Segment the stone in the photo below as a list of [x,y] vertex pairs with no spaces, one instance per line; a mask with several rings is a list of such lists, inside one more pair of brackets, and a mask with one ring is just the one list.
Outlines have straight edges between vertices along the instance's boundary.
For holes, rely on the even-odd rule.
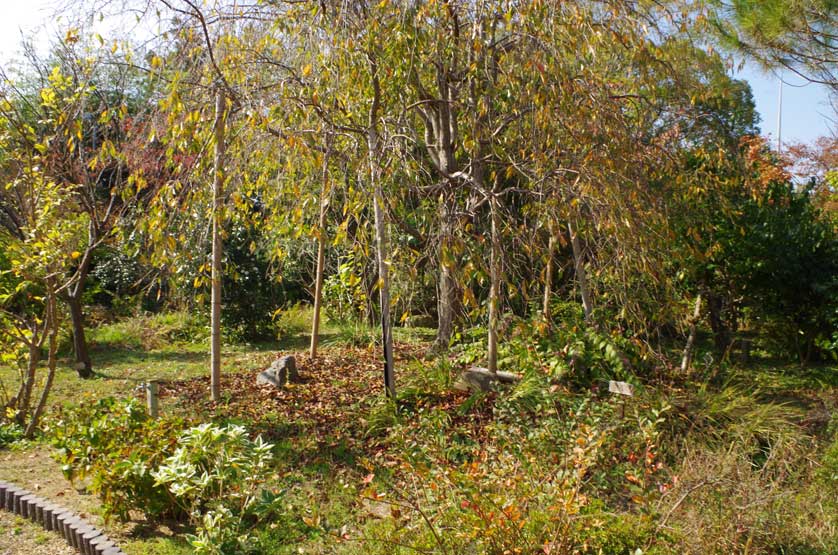
[[392,508],[389,504],[377,501],[366,499],[364,499],[362,503],[365,513],[373,518],[382,519],[386,519],[390,517],[392,512]]
[[476,391],[484,392],[494,390],[497,383],[508,384],[517,383],[521,379],[519,375],[508,372],[497,372],[493,374],[487,368],[475,367],[471,367],[462,373],[460,377],[454,385],[454,388],[463,391]]
[[295,357],[288,355],[279,358],[257,376],[257,384],[264,385],[272,385],[280,388],[289,383],[297,380],[298,376]]

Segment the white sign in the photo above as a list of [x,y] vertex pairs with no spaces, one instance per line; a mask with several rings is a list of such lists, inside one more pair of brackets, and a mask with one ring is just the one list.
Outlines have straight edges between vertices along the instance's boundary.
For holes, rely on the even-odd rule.
[[609,392],[629,396],[633,396],[633,386],[625,382],[613,381],[609,381]]

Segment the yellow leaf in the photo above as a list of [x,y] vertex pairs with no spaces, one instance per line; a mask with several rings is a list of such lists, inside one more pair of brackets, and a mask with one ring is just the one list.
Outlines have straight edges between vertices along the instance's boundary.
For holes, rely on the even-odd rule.
[[78,251],[73,251],[71,254],[71,258],[74,259],[78,259],[81,255],[82,254]]
[[307,77],[311,74],[312,68],[311,64],[307,64],[307,65],[303,67],[302,71],[303,77]]

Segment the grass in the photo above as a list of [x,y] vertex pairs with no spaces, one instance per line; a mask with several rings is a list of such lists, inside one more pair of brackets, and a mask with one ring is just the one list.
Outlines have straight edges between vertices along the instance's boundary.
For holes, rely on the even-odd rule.
[[153,538],[151,539],[140,539],[130,540],[121,544],[120,546],[128,555],[187,555],[193,553],[191,546],[186,541],[181,538]]
[[[134,388],[147,379],[162,379],[172,387],[162,401],[162,412],[180,412],[203,419],[240,422],[267,434],[275,446],[275,487],[285,492],[285,512],[260,532],[270,553],[414,553],[416,548],[430,552],[494,553],[529,546],[524,552],[540,552],[551,529],[552,553],[668,553],[838,554],[838,427],[835,367],[804,368],[767,361],[730,369],[724,386],[688,384],[675,391],[647,388],[625,409],[602,394],[569,389],[534,373],[508,393],[473,396],[451,394],[451,379],[459,367],[450,361],[423,358],[433,330],[398,328],[395,334],[403,357],[398,364],[399,403],[388,403],[381,398],[376,328],[325,323],[322,335],[323,366],[309,373],[308,380],[277,393],[252,387],[252,373],[268,364],[278,352],[307,350],[309,310],[296,307],[278,316],[279,340],[256,345],[226,344],[224,351],[225,401],[216,405],[206,400],[207,344],[202,325],[182,314],[138,319],[90,330],[96,378],[82,381],[66,365],[60,369],[53,402],[74,404],[86,398],[135,395]],[[45,447],[36,443],[5,452],[0,477],[14,481],[96,515],[96,500],[65,483]],[[111,525],[129,555],[177,555],[191,552],[182,537],[139,520],[124,527]]]

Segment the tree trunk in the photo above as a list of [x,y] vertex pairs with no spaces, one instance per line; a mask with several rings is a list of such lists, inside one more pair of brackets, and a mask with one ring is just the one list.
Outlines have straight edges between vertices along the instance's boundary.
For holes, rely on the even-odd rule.
[[555,250],[555,234],[551,226],[547,252],[547,259],[545,271],[543,299],[542,310],[542,315],[546,323],[551,323],[551,310],[550,303],[552,295],[552,284],[554,277],[554,259],[553,254]]
[[315,282],[314,302],[310,350],[310,358],[315,359],[317,355],[322,298],[322,292],[324,276],[326,233],[326,219],[330,193],[328,165],[331,151],[328,147],[324,157],[322,173],[322,185],[320,197],[320,207],[318,223],[318,241],[317,264]]
[[57,337],[59,325],[58,324],[55,294],[48,292],[47,317],[47,324],[44,333],[49,333],[48,362],[48,374],[38,403],[24,432],[25,437],[32,438],[38,425],[40,418],[44,411],[51,388],[55,377],[57,363]]
[[86,340],[83,309],[80,298],[81,294],[80,287],[77,287],[77,292],[71,296],[67,295],[67,300],[70,310],[74,353],[75,359],[75,368],[80,378],[90,378],[93,374],[91,361]]
[[377,128],[378,124],[378,111],[380,106],[381,94],[377,63],[372,57],[370,67],[373,86],[373,98],[369,113],[369,125],[367,133],[369,170],[370,174],[370,184],[373,194],[376,242],[377,246],[378,281],[384,358],[384,380],[385,390],[390,399],[395,399],[396,395],[394,375],[393,345],[390,312],[389,250],[387,233],[382,206],[384,201],[384,196],[380,181],[380,146]]
[[225,117],[225,98],[223,92],[217,91],[216,96],[214,129],[215,141],[213,175],[212,230],[211,310],[211,399],[216,402],[220,400],[221,360],[221,298],[222,260],[223,248],[221,234],[223,222],[223,176]]
[[501,281],[501,248],[498,210],[499,210],[497,197],[493,194],[490,201],[491,235],[490,268],[490,282],[489,303],[488,344],[487,361],[489,371],[493,374],[497,374],[499,311],[499,304]]
[[440,242],[438,255],[439,261],[439,269],[438,316],[438,322],[437,333],[434,345],[434,349],[438,351],[446,351],[450,344],[453,328],[455,305],[456,286],[450,262],[452,256],[450,252],[453,235],[454,221],[453,223],[454,212],[451,205],[452,201],[447,196],[440,201],[439,215],[440,219]]
[[571,240],[574,262],[574,268],[580,292],[586,323],[591,323],[593,309],[590,294],[585,265],[585,256],[579,238],[570,221],[568,221],[567,227]]
[[707,295],[707,302],[710,322],[714,337],[714,343],[717,353],[720,357],[724,357],[731,343],[731,334],[730,329],[724,319],[724,301],[720,296],[709,293]]
[[33,324],[32,334],[28,344],[29,350],[27,369],[24,380],[16,397],[15,416],[15,420],[17,424],[23,426],[29,409],[37,371],[41,355],[40,346],[38,342],[38,329],[37,324]]
[[689,372],[691,362],[693,354],[697,331],[697,324],[699,320],[701,311],[701,294],[699,293],[696,298],[693,315],[689,323],[689,332],[681,363],[681,373],[685,374]]

